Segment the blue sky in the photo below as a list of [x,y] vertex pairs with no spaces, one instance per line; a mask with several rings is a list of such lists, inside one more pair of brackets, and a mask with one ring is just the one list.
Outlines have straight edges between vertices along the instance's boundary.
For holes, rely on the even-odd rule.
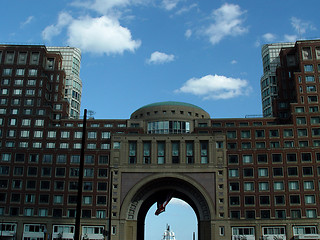
[[0,15],[1,23],[0,43],[43,44],[49,46],[78,46],[82,51],[81,77],[83,84],[82,107],[96,112],[95,118],[105,119],[112,118],[118,119],[129,118],[131,113],[140,107],[150,103],[162,101],[180,101],[194,104],[203,108],[213,117],[219,118],[242,117],[249,115],[262,114],[259,81],[262,74],[261,45],[267,43],[319,38],[318,11],[320,4],[318,0],[305,0],[301,9],[301,1],[295,0],[284,1],[274,0],[240,0],[236,1],[212,0],[62,0],[55,1],[41,0],[3,0],[2,5],[6,10]]
[[[46,0],[1,0],[2,12],[0,16],[1,31],[0,43],[27,44],[44,44],[48,46],[71,46],[78,47],[82,50],[81,78],[83,82],[82,107],[96,112],[95,118],[104,119],[126,119],[137,109],[147,104],[162,101],[179,101],[191,103],[200,106],[210,114],[212,118],[241,118],[247,115],[261,115],[260,80],[262,73],[261,46],[266,43],[281,42],[293,42],[300,39],[315,39],[320,37],[318,24],[320,3],[318,0],[306,0],[302,2],[297,0],[239,0],[235,1],[213,0],[61,0],[52,1]],[[162,226],[158,226],[163,233],[166,222]],[[158,235],[147,240],[159,239]]]

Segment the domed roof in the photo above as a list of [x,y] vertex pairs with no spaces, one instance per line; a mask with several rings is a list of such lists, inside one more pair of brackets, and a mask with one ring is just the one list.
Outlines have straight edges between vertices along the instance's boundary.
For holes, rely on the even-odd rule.
[[197,108],[201,110],[203,110],[203,109],[195,105],[189,103],[173,101],[165,101],[163,102],[158,102],[149,104],[142,107],[140,109],[152,107],[161,106],[181,106]]
[[167,101],[163,102],[158,102],[146,105],[138,109],[131,115],[131,119],[165,119],[163,118],[172,119],[187,119],[206,118],[210,118],[210,115],[206,111],[199,107],[195,105],[183,102],[171,101]]

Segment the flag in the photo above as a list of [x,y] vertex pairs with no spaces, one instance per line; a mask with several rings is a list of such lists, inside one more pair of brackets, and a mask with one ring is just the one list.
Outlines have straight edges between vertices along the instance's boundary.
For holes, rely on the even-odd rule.
[[166,210],[165,209],[166,206],[172,198],[173,192],[169,192],[171,193],[168,193],[166,199],[158,200],[157,203],[157,209],[155,213],[155,215],[158,215]]

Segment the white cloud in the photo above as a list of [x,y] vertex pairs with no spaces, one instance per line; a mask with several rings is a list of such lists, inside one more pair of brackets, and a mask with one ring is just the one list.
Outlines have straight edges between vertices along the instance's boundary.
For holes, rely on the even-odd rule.
[[21,23],[21,27],[25,27],[23,26],[30,24],[34,18],[34,16],[29,16],[25,21]]
[[235,36],[243,34],[249,30],[242,25],[244,21],[243,17],[246,11],[242,11],[238,5],[232,4],[228,4],[226,3],[219,8],[213,11],[213,17],[214,23],[209,26],[204,32],[208,36],[210,41],[213,45],[218,43],[227,36]]
[[49,26],[44,29],[42,33],[43,39],[49,41],[54,37],[60,34],[65,27],[67,30],[67,41],[68,45],[79,47],[82,51],[103,54],[121,54],[125,51],[129,51],[133,52],[142,45],[140,40],[133,40],[130,30],[120,25],[117,19],[115,19],[104,16],[97,18],[93,18],[88,16],[77,19],[72,18],[72,16],[67,13],[63,12],[59,14],[57,23]]
[[268,42],[272,42],[276,39],[276,35],[275,35],[271,33],[267,33],[262,36],[264,40]]
[[284,41],[287,42],[295,42],[298,38],[298,36],[296,35],[291,35],[285,34],[284,37]]
[[198,6],[199,5],[195,3],[188,6],[185,6],[183,7],[174,14],[180,15],[188,12],[192,9]]
[[161,64],[169,62],[174,61],[175,56],[173,54],[169,54],[168,56],[168,54],[156,51],[157,52],[153,52],[150,57],[147,61],[147,63],[152,64]]
[[73,20],[71,16],[67,13],[65,12],[61,12],[58,17],[58,20],[56,25],[53,25],[55,24],[46,27],[42,32],[42,36],[44,40],[51,41],[51,39],[55,36],[59,35],[64,27],[65,27]]
[[291,24],[295,30],[298,35],[302,34],[302,35],[306,33],[308,29],[309,30],[314,30],[316,29],[310,22],[306,21],[304,21],[295,17],[293,17],[289,20],[291,20]]
[[193,30],[190,29],[186,30],[185,35],[185,36],[187,39],[191,37],[192,33],[192,31]]
[[201,96],[205,99],[227,99],[232,98],[243,95],[247,95],[251,90],[252,87],[248,86],[248,81],[237,78],[229,78],[224,76],[214,75],[208,75],[201,78],[192,78],[185,82],[183,86],[175,91],[177,93],[190,93],[194,95]]
[[85,52],[91,52],[101,54],[121,54],[125,51],[129,51],[134,52],[141,44],[140,40],[133,40],[129,29],[122,27],[116,19],[112,19],[105,16],[97,18],[86,17],[81,19],[73,20],[68,29],[68,43],[73,46],[76,46],[80,48]]
[[231,63],[232,64],[237,64],[237,61],[236,60],[232,60]]
[[181,0],[163,0],[162,3],[162,7],[169,11],[175,8],[179,2]]

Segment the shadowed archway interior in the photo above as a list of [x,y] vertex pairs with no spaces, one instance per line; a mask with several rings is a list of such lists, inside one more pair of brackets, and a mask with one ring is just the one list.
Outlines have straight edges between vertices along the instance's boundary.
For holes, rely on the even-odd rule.
[[[210,213],[208,205],[204,197],[199,190],[189,183],[180,179],[172,178],[161,178],[152,181],[142,187],[132,199],[129,214],[128,212],[128,217],[135,215],[137,216],[137,239],[142,240],[144,239],[145,227],[145,220],[147,213],[153,204],[159,200],[164,198],[170,194],[172,194],[172,197],[180,199],[184,201],[190,205],[194,211],[197,217],[198,223],[198,229],[202,223],[210,221]],[[201,231],[197,230],[199,235],[197,239],[201,239]],[[133,211],[138,211],[138,213],[133,213],[132,209],[136,209]]]

